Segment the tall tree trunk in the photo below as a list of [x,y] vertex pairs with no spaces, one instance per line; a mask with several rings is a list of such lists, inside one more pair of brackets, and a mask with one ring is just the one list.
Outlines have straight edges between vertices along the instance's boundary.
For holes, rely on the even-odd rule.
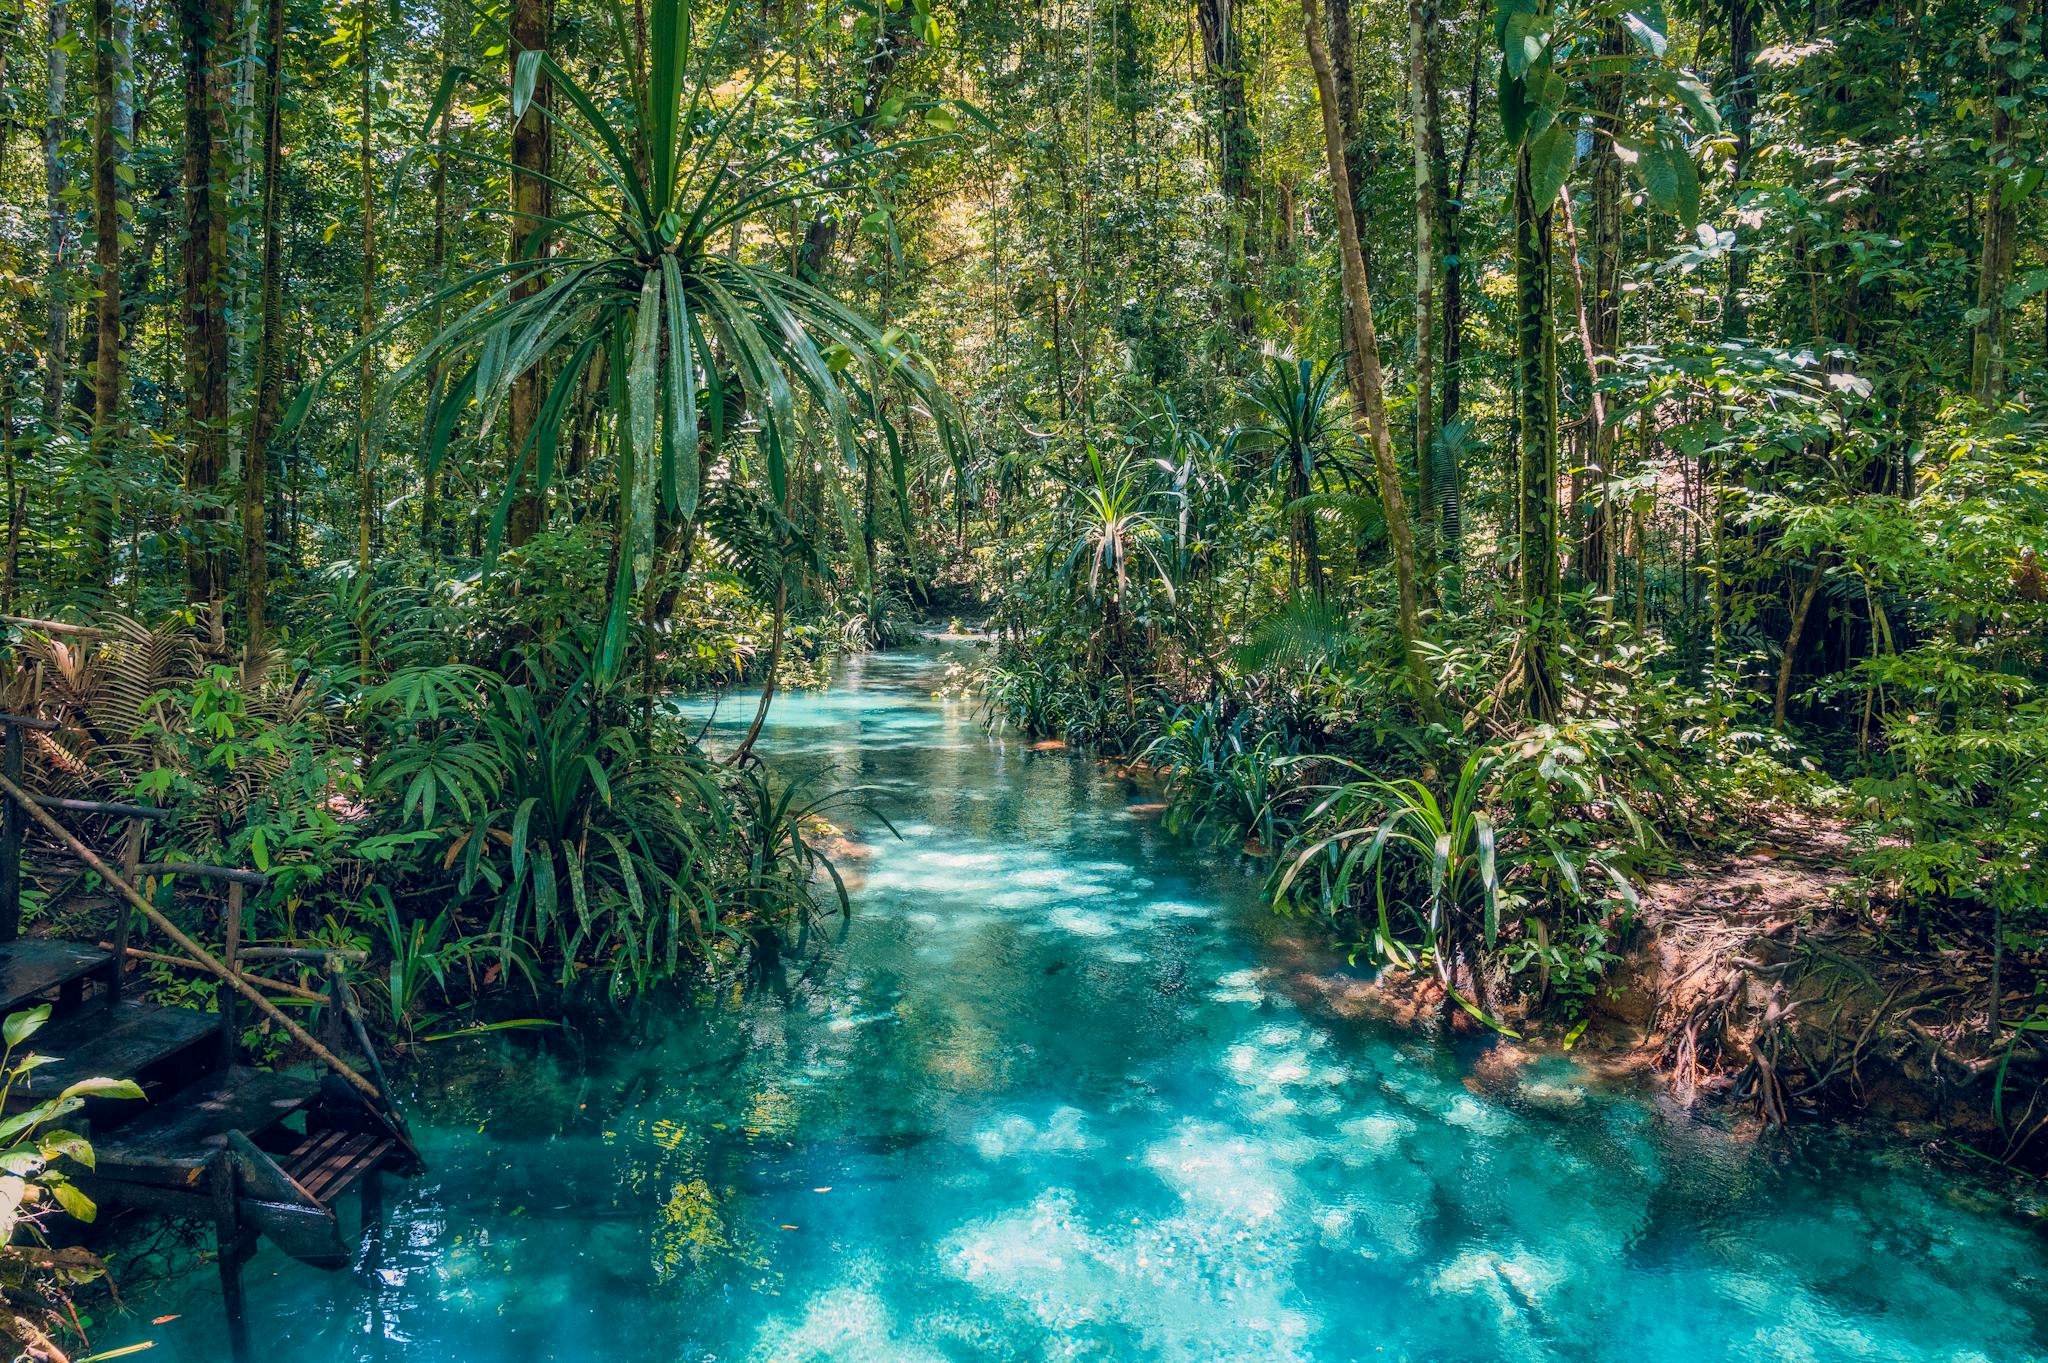
[[[1597,589],[1607,581],[1612,537],[1611,493],[1607,491],[1617,444],[1598,385],[1613,372],[1619,348],[1621,326],[1624,181],[1622,164],[1613,139],[1621,134],[1629,37],[1618,20],[1601,24],[1596,55],[1602,69],[1594,91],[1595,121],[1592,154],[1592,276],[1589,289],[1580,286],[1589,387],[1590,435],[1583,486],[1600,488],[1591,505],[1574,509],[1580,533],[1574,562],[1582,579]],[[1581,279],[1577,239],[1571,242],[1575,282]]]
[[220,601],[227,585],[221,532],[226,514],[219,500],[229,403],[225,277],[227,224],[224,76],[220,64],[229,25],[224,0],[180,0],[186,110],[183,172],[185,237],[182,248],[184,331],[185,432],[184,487],[187,500],[187,596],[195,605]]
[[16,393],[13,368],[10,364],[0,370],[0,478],[4,478],[4,493],[7,511],[5,533],[4,562],[0,562],[0,612],[14,612],[19,562],[19,550],[24,508],[21,504],[14,432]]
[[93,0],[94,94],[93,141],[93,192],[95,239],[95,315],[96,335],[90,463],[99,485],[89,490],[83,521],[82,581],[91,592],[103,591],[109,580],[109,549],[113,528],[112,482],[123,391],[121,238],[123,231],[119,168],[125,148],[115,127],[121,27],[116,18],[116,0]]
[[[1352,0],[1328,0],[1325,11],[1326,40],[1331,54],[1332,76],[1336,91],[1341,128],[1345,139],[1346,165],[1354,197],[1361,192],[1365,169],[1360,160],[1361,148],[1359,100],[1356,75],[1356,54],[1357,44]],[[1362,250],[1368,249],[1362,241]]]
[[1398,597],[1398,628],[1418,703],[1427,716],[1437,711],[1433,679],[1422,650],[1415,547],[1399,469],[1392,449],[1369,289],[1346,162],[1330,60],[1324,41],[1317,0],[1301,0],[1304,36],[1317,85],[1325,137],[1326,159],[1338,223],[1343,285],[1349,303],[1346,365],[1357,411],[1374,456],[1383,510],[1393,551]]
[[[1489,26],[1475,23],[1466,104],[1466,119],[1456,178],[1451,177],[1440,117],[1431,119],[1433,173],[1440,205],[1439,221],[1442,237],[1443,283],[1442,331],[1443,345],[1442,402],[1438,430],[1447,431],[1461,420],[1464,329],[1462,234],[1463,201],[1476,145],[1481,102],[1481,80]],[[1461,442],[1440,441],[1436,481],[1441,509],[1439,536],[1445,562],[1455,565],[1461,561],[1463,520]],[[1436,82],[1432,79],[1428,93],[1433,101],[1436,97]]]
[[47,0],[45,111],[43,145],[47,211],[46,329],[44,407],[44,423],[53,433],[63,421],[64,391],[69,366],[70,300],[68,280],[71,211],[64,197],[68,179],[63,158],[65,97],[68,69],[69,0]]
[[267,634],[266,608],[268,557],[267,498],[271,440],[278,424],[282,391],[282,284],[283,258],[279,218],[281,189],[283,49],[285,0],[266,0],[260,59],[260,84],[257,98],[262,130],[262,179],[259,232],[260,242],[259,316],[253,379],[253,407],[245,452],[240,504],[244,617],[252,653]]
[[1817,560],[1793,610],[1774,691],[1773,728],[1780,731],[1785,727],[1791,684],[1795,673],[1796,659],[1813,606],[1823,583],[1830,556],[1824,550]]
[[[1730,75],[1727,122],[1734,139],[1732,162],[1735,201],[1739,209],[1747,186],[1752,161],[1754,116],[1758,100],[1754,64],[1758,43],[1757,25],[1761,17],[1761,0],[1725,0],[1729,46]],[[1748,285],[1751,258],[1747,249],[1730,250],[1723,308],[1723,337],[1740,337],[1748,331],[1745,296]]]
[[[360,306],[358,321],[358,342],[363,344],[358,376],[357,472],[358,476],[357,581],[366,604],[371,569],[376,498],[375,444],[371,434],[378,361],[376,347],[366,344],[377,320],[375,291],[379,267],[374,169],[375,147],[373,121],[374,66],[373,62],[374,0],[362,0],[358,10],[357,57],[359,71],[358,138],[361,245]],[[366,608],[363,621],[359,622],[359,662],[366,677],[372,667],[373,641]]]
[[1528,718],[1545,723],[1558,712],[1554,669],[1555,625],[1559,597],[1555,338],[1551,315],[1552,208],[1534,203],[1530,152],[1526,145],[1517,149],[1514,200],[1516,288],[1516,429],[1520,478],[1520,599],[1527,621],[1523,652],[1523,705]]
[[2017,130],[2013,110],[2022,95],[2020,82],[2012,73],[2024,32],[2020,6],[2009,3],[1994,46],[2006,49],[1991,58],[1995,73],[1986,159],[1990,169],[1984,187],[1983,229],[1972,340],[1971,389],[1978,402],[1994,403],[2005,388],[2007,309],[2004,297],[2013,271],[2018,223],[2017,187],[2013,182],[2023,165],[2005,166],[2017,156]]
[[[540,221],[553,214],[552,195],[547,179],[553,168],[553,127],[548,112],[552,102],[552,84],[544,74],[537,77],[531,101],[512,129],[512,207],[510,259],[519,260],[546,252]],[[538,364],[515,379],[507,404],[508,477],[520,487],[508,515],[504,541],[509,548],[523,545],[541,530],[545,512],[543,500],[526,471],[527,451],[545,394],[546,374]],[[510,70],[516,73],[520,52],[546,52],[550,46],[554,21],[554,0],[514,0],[511,18]],[[523,275],[512,291],[515,297],[529,297],[543,287],[537,271]]]
[[[452,99],[443,106],[437,122],[431,191],[433,203],[432,262],[433,285],[438,290],[447,286],[448,208],[447,148],[452,134]],[[421,541],[430,563],[438,558],[440,530],[440,461],[423,454],[421,518]],[[457,59],[453,0],[442,0],[439,11],[440,60],[443,70],[453,69]],[[437,405],[446,387],[448,366],[444,357],[436,360],[432,382],[432,403]],[[438,336],[445,322],[445,306],[438,301],[433,307],[430,327]]]
[[1414,454],[1417,470],[1417,509],[1425,570],[1433,570],[1438,514],[1434,450],[1438,432],[1434,388],[1434,357],[1438,262],[1436,161],[1433,152],[1442,142],[1436,130],[1435,0],[1409,0],[1408,73],[1416,234],[1414,270],[1415,368]]
[[1198,0],[1197,13],[1202,34],[1205,66],[1219,123],[1218,182],[1225,206],[1225,299],[1230,321],[1242,337],[1251,337],[1255,324],[1250,298],[1247,255],[1248,217],[1250,212],[1252,147],[1244,77],[1238,50],[1232,0]]

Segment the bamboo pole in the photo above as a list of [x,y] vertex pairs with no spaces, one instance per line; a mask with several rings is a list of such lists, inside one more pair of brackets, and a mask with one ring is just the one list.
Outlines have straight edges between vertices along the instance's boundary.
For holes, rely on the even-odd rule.
[[237,973],[229,970],[206,949],[179,928],[108,865],[38,805],[32,796],[6,777],[0,775],[0,791],[9,796],[170,939],[199,966],[227,982],[315,1056],[381,1109],[385,1099],[376,1086],[327,1048]]

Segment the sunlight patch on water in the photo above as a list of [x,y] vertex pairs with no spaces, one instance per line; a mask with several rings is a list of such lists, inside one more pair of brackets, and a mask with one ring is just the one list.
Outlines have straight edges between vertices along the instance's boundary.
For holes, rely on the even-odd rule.
[[1307,1363],[1307,1341],[1318,1323],[1296,1300],[1286,1255],[1198,1219],[1170,1218],[1157,1225],[1135,1216],[1128,1225],[1096,1225],[1085,1215],[1073,1190],[1054,1188],[1040,1194],[1028,1207],[973,1223],[946,1246],[947,1261],[958,1276],[1050,1332],[1035,1357],[1058,1360],[1134,1357],[1189,1363]]
[[1020,1114],[1011,1114],[976,1132],[973,1138],[974,1146],[985,1159],[998,1160],[1021,1154],[1072,1154],[1096,1148],[1102,1143],[1087,1133],[1085,1114],[1070,1105],[1055,1109],[1041,1125]]
[[[868,787],[903,839],[856,811],[834,818],[862,848],[852,914],[752,987],[734,979],[611,1028],[497,1035],[428,1049],[406,1073],[429,1173],[393,1196],[383,1259],[355,1274],[324,1275],[263,1248],[248,1275],[268,1356],[351,1363],[1045,1363],[2048,1363],[2048,1259],[2037,1228],[1905,1151],[1805,1137],[1764,1148],[1672,1116],[1554,1056],[1510,1074],[1473,1064],[1472,1043],[1322,1016],[1298,982],[1345,968],[1264,944],[1269,915],[1254,876],[1130,813],[1132,787],[1074,752],[1029,753],[984,736],[971,707],[930,700],[938,665],[929,655],[849,660],[833,690],[782,697],[769,718],[762,754],[780,773]],[[159,1363],[222,1363],[217,1284],[206,1265],[139,1302],[94,1348],[154,1339]],[[744,729],[754,707],[735,694],[718,709],[717,736]]]

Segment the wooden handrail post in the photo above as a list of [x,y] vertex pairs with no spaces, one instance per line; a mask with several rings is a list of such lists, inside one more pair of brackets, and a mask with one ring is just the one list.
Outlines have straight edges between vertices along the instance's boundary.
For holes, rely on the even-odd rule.
[[[117,896],[115,903],[115,920],[112,929],[114,968],[107,991],[109,1002],[118,1002],[124,982],[132,916],[129,906]],[[129,818],[123,835],[121,857],[121,870],[123,878],[133,883],[136,867],[141,859],[145,827],[143,819]]]
[[[20,912],[20,864],[23,829],[22,812],[11,799],[0,812],[0,942],[11,942],[19,936]],[[10,723],[4,726],[4,758],[0,758],[0,767],[9,783],[19,783],[23,773],[23,742],[20,726]]]
[[[231,972],[240,973],[239,952],[244,906],[244,888],[239,882],[229,882],[223,963]],[[221,1017],[221,1045],[224,1065],[232,1066],[237,1059],[238,1033],[233,990],[223,990],[219,996],[218,1005]]]
[[376,1086],[316,1038],[169,919],[114,870],[46,812],[13,780],[0,776],[0,790],[37,820],[49,833],[94,871],[172,942],[206,970],[226,982],[314,1056],[366,1098],[380,1114],[384,1109],[385,1098]]

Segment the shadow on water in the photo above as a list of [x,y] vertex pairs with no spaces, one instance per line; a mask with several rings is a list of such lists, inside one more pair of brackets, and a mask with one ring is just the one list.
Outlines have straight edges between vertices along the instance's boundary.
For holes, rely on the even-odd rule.
[[[2044,1246],[2033,1227],[1927,1168],[1909,1151],[1821,1139],[1763,1152],[1555,1059],[1499,1075],[1457,1046],[1309,1006],[1297,983],[1304,956],[1260,909],[1256,872],[1164,836],[1149,801],[1097,763],[988,736],[970,704],[932,697],[946,654],[928,650],[853,659],[830,689],[778,698],[762,749],[777,768],[875,788],[901,839],[850,818],[852,911],[756,972],[564,1032],[495,1035],[428,1049],[411,1103],[430,1171],[388,1189],[383,1228],[353,1272],[319,1274],[262,1249],[247,1274],[252,1326],[264,1357],[340,1360],[847,1360],[1431,1360],[2013,1360],[2044,1357]],[[192,1274],[133,1309],[174,1322],[109,1330],[100,1346],[154,1337],[158,1360],[224,1357],[213,1274]],[[744,729],[753,706],[731,696],[709,721],[714,745]]]

